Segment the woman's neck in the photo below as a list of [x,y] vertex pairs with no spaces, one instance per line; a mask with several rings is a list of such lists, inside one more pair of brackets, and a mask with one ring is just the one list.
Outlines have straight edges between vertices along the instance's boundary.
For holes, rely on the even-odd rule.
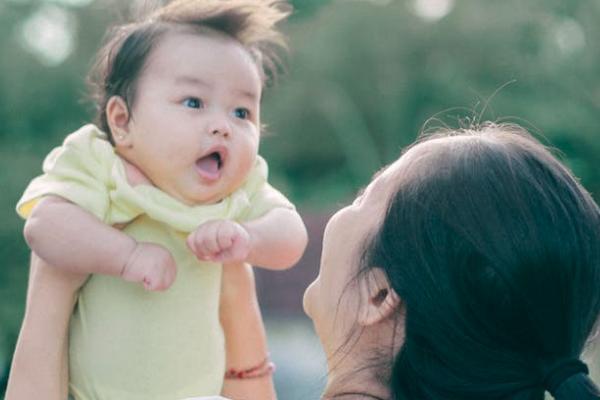
[[357,359],[351,355],[347,355],[334,366],[330,365],[328,376],[328,381],[321,400],[366,400],[370,399],[383,400],[389,399],[389,388],[385,383],[386,379],[382,377],[378,367],[365,365],[369,361],[362,359]]
[[390,375],[394,357],[400,349],[403,341],[403,326],[399,327],[395,320],[391,320],[372,327],[361,328],[356,332],[357,336],[349,339],[350,346],[343,345],[335,351],[328,352],[328,379],[322,400],[386,400],[390,399]]

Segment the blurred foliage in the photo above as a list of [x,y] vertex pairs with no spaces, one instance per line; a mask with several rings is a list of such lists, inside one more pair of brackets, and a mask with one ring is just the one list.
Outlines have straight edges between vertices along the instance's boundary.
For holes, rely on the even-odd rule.
[[[395,159],[425,126],[446,123],[450,125],[509,117],[513,121],[519,121],[562,152],[562,157],[596,196],[600,195],[600,133],[600,81],[595,77],[600,60],[599,44],[594,38],[600,37],[600,3],[581,0],[482,1],[478,0],[458,0],[449,14],[436,22],[419,17],[408,0],[295,0],[296,13],[286,28],[291,44],[288,71],[265,95],[263,119],[268,125],[268,132],[263,141],[262,152],[270,162],[272,181],[305,209],[332,209],[349,198],[380,166]],[[68,133],[91,119],[93,107],[86,99],[85,75],[107,26],[123,20],[132,3],[113,0],[101,0],[78,6],[76,1],[42,0],[0,0],[0,180],[1,254],[5,262],[0,274],[0,371],[13,349],[23,309],[28,255],[21,235],[22,223],[14,212],[14,205],[28,181],[40,171],[42,157]],[[70,56],[58,66],[46,66],[22,44],[22,25],[33,13],[49,4],[66,12],[75,22],[75,46]]]
[[[312,204],[335,201],[350,194],[367,181],[376,168],[396,158],[402,146],[412,142],[429,118],[435,116],[452,126],[462,122],[511,117],[545,138],[547,142],[561,149],[567,162],[590,190],[600,195],[600,171],[597,167],[600,148],[599,122],[600,86],[596,77],[599,56],[597,43],[598,25],[594,22],[600,13],[600,5],[594,2],[510,1],[499,2],[459,0],[450,14],[439,22],[429,23],[415,16],[405,2],[395,1],[386,6],[375,6],[370,2],[341,1],[323,9],[314,17],[290,26],[292,55],[289,75],[266,97],[265,118],[276,136],[263,141],[263,148],[270,161],[274,175],[289,184],[294,198]],[[586,36],[581,40],[578,29]]]

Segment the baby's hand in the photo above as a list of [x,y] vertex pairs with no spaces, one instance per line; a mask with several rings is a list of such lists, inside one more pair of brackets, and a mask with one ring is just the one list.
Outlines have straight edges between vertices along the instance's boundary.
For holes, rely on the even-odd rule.
[[176,265],[174,260],[169,251],[163,247],[155,244],[147,243],[138,243],[129,258],[121,274],[122,278],[129,282],[143,283],[145,289],[152,291],[160,291],[168,289],[175,280],[176,272]]
[[246,260],[250,252],[250,236],[247,230],[240,224],[233,221],[225,220],[215,220],[204,223],[188,236],[187,241],[188,246],[199,260],[227,263],[233,263],[242,262]]

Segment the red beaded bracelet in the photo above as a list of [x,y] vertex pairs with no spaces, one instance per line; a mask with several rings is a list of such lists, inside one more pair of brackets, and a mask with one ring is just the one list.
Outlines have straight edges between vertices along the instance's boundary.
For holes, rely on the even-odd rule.
[[247,369],[243,370],[239,370],[232,368],[228,369],[225,373],[225,379],[252,379],[259,378],[270,375],[275,371],[275,364],[271,362],[269,356],[268,356],[257,365]]

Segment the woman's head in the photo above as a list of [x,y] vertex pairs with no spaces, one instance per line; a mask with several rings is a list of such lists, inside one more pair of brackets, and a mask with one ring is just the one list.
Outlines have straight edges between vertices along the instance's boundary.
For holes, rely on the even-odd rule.
[[[329,221],[325,230],[319,277],[307,288],[304,297],[304,309],[313,320],[318,335],[322,341],[327,354],[330,358],[336,353],[341,343],[352,342],[348,338],[355,330],[356,322],[365,325],[366,311],[360,310],[360,304],[366,295],[366,291],[373,290],[365,283],[382,284],[381,279],[386,277],[381,274],[362,279],[355,279],[358,273],[360,261],[367,240],[380,226],[390,199],[397,187],[397,181],[416,153],[408,152],[396,162],[378,172],[371,182],[354,201],[352,204],[339,210]],[[386,287],[384,281],[382,287]]]
[[[391,168],[393,173],[383,209],[374,209],[374,222],[361,221],[375,228],[365,230],[362,240],[354,241],[355,257],[346,265],[347,277],[356,277],[341,298],[352,297],[350,290],[376,271],[381,271],[387,280],[374,295],[367,292],[367,302],[396,293],[401,300],[390,316],[403,319],[400,327],[403,343],[392,364],[391,384],[395,399],[543,399],[544,380],[558,364],[578,358],[597,320],[600,310],[600,211],[589,195],[563,166],[541,145],[517,127],[489,125],[476,129],[432,136],[416,144],[369,186],[363,198],[368,203],[377,183]],[[576,375],[559,387],[558,391],[580,390],[586,385],[583,374]],[[576,392],[557,394],[567,399]]]

